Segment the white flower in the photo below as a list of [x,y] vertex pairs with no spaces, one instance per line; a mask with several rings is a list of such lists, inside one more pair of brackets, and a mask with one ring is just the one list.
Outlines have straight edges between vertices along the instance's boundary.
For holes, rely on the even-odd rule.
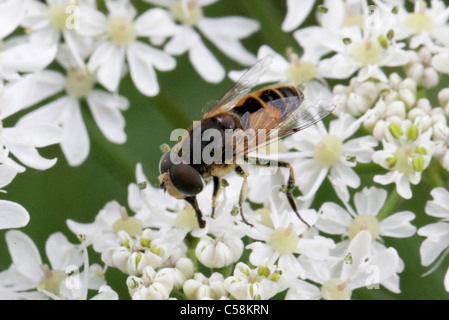
[[101,131],[108,140],[114,143],[125,143],[127,134],[124,132],[125,120],[121,112],[129,108],[129,102],[125,97],[94,88],[96,79],[92,69],[85,65],[79,66],[73,58],[69,51],[62,48],[57,60],[66,68],[66,74],[47,70],[36,75],[36,85],[40,90],[39,94],[41,99],[47,98],[64,90],[65,95],[25,115],[19,120],[19,125],[34,125],[45,122],[49,122],[60,125],[64,133],[64,138],[61,143],[62,150],[69,164],[73,166],[78,166],[86,160],[90,150],[90,143],[88,133],[82,117],[81,106],[85,99],[95,121]]
[[395,182],[398,194],[405,199],[409,199],[413,196],[410,184],[418,184],[421,179],[422,171],[428,167],[434,150],[434,144],[431,140],[432,130],[430,129],[424,132],[421,131],[418,125],[414,124],[409,120],[404,120],[401,124],[393,123],[390,124],[386,133],[386,137],[383,141],[383,150],[376,151],[373,156],[373,161],[390,171],[383,175],[376,175],[373,181],[385,185]]
[[296,183],[303,195],[300,199],[308,199],[314,196],[328,174],[336,192],[340,194],[345,194],[345,199],[349,198],[347,187],[356,188],[360,186],[360,178],[354,171],[352,167],[356,166],[357,162],[366,163],[371,162],[371,157],[374,152],[373,148],[377,146],[377,141],[371,136],[365,136],[349,140],[352,135],[358,130],[363,120],[370,113],[366,113],[366,115],[356,120],[348,114],[342,114],[339,119],[331,121],[328,132],[321,123],[320,123],[288,138],[285,141],[285,146],[290,149],[295,149],[297,151],[279,155],[282,160],[294,159],[291,163],[294,168],[295,172],[301,172],[301,179],[296,179]]
[[[373,78],[386,83],[387,79],[382,67],[392,67],[406,65],[410,58],[407,52],[402,49],[404,43],[397,43],[388,35],[390,31],[390,24],[388,20],[389,16],[372,6],[363,8],[363,14],[362,23],[343,28],[338,33],[334,31],[325,33],[318,29],[315,33],[317,40],[337,53],[334,56],[322,61],[322,67],[327,78],[346,79],[358,71],[357,77],[362,81]],[[334,14],[327,13],[323,16],[338,21],[342,21],[341,15],[344,14],[345,10],[336,10]]]
[[239,262],[235,267],[233,275],[225,279],[224,286],[235,299],[240,300],[268,300],[281,291],[278,282],[280,282],[282,271],[277,270],[274,265],[270,267],[264,266],[260,266],[255,268],[251,268],[243,262]]
[[323,204],[319,211],[319,218],[315,226],[323,232],[331,234],[339,234],[347,236],[349,240],[353,239],[357,234],[363,230],[370,232],[373,241],[379,241],[381,236],[385,236],[401,238],[409,237],[415,234],[417,228],[409,223],[416,217],[411,211],[403,211],[391,214],[386,218],[379,220],[378,215],[385,203],[387,198],[387,192],[383,189],[372,187],[369,188],[365,187],[362,191],[355,194],[354,199],[355,210],[347,203],[345,203],[346,210],[335,203],[329,202]]
[[118,90],[121,78],[125,69],[125,58],[127,60],[132,80],[141,93],[148,96],[155,96],[160,92],[155,69],[162,71],[168,71],[175,68],[177,62],[170,55],[139,40],[138,37],[163,36],[169,36],[175,33],[176,27],[165,10],[158,8],[150,9],[136,18],[137,12],[129,0],[120,0],[116,1],[108,0],[105,2],[110,14],[106,17],[99,10],[95,14],[95,19],[86,28],[80,27],[80,33],[86,35],[99,36],[103,37],[96,46],[89,60],[88,67],[96,73],[98,82],[110,91],[114,92]]
[[[268,56],[272,57],[271,63],[264,74],[259,80],[259,84],[271,82],[286,82],[298,86],[303,84],[305,88],[304,92],[306,99],[315,102],[321,99],[330,99],[331,93],[327,85],[324,80],[325,75],[320,68],[320,58],[322,57],[313,50],[307,50],[307,46],[301,57],[292,52],[287,53],[289,61],[268,46],[264,45],[259,48],[257,58],[262,59]],[[230,71],[229,76],[232,80],[237,81],[243,75],[244,71]]]
[[45,251],[51,266],[43,264],[37,247],[27,235],[20,231],[12,230],[6,233],[6,242],[12,259],[12,263],[9,269],[0,273],[0,281],[1,285],[8,288],[8,292],[6,298],[13,299],[43,299],[47,297],[38,290],[45,290],[57,296],[60,294],[60,288],[61,282],[65,280],[67,276],[66,270],[73,270],[73,267],[80,267],[83,262],[83,254],[79,247],[69,243],[66,237],[60,233],[55,233],[50,236],[46,242]]
[[85,239],[82,234],[77,237],[81,242],[80,248],[81,248],[83,255],[83,270],[81,273],[77,265],[71,265],[66,268],[67,277],[61,282],[59,296],[49,291],[44,288],[40,288],[41,292],[45,293],[49,297],[55,300],[88,300],[88,289],[98,290],[98,294],[92,297],[91,300],[118,300],[118,294],[108,286],[106,285],[105,276],[105,268],[102,268],[100,265],[96,264],[89,265],[89,259]]
[[144,269],[141,277],[132,276],[128,277],[126,283],[128,287],[129,293],[133,300],[167,300],[170,296],[170,294],[173,288],[173,280],[170,272],[163,272],[163,269],[157,272],[153,268],[149,266]]
[[289,298],[307,298],[316,299],[320,297],[326,300],[349,300],[354,290],[360,288],[378,288],[379,284],[389,284],[390,279],[396,277],[399,263],[399,259],[396,250],[392,248],[384,249],[378,252],[373,251],[371,235],[368,231],[360,231],[351,241],[338,262],[323,261],[319,262],[312,260],[301,261],[306,269],[308,278],[314,282],[321,284],[320,294],[313,288],[307,287],[307,297],[293,293],[304,286],[302,282],[293,282],[287,294]]
[[[403,1],[401,5],[396,4],[395,33],[402,34],[402,37],[410,38],[409,42],[409,46],[413,49],[423,46],[427,47],[430,51],[434,52],[438,50],[438,46],[442,44],[447,46],[448,41],[446,36],[449,31],[449,27],[447,23],[449,15],[449,9],[443,1],[437,0],[430,1],[431,7],[427,7],[426,1],[418,0],[414,4],[414,12],[407,12]],[[393,5],[385,4],[381,1],[375,1],[380,7],[385,8],[386,12],[392,12]]]
[[[246,248],[251,250],[249,261],[256,266],[266,266],[270,267],[276,265],[282,270],[287,277],[299,277],[304,278],[305,274],[303,269],[296,257],[298,254],[313,257],[317,259],[324,259],[328,257],[329,251],[334,245],[332,240],[317,235],[316,228],[306,232],[307,227],[291,210],[291,208],[285,209],[279,212],[277,207],[271,204],[270,224],[266,224],[256,223],[254,228],[248,230],[248,236],[256,241],[249,244]],[[316,211],[309,209],[302,209],[300,212],[302,217],[309,225],[313,226],[317,218]]]
[[22,21],[22,25],[30,36],[31,42],[37,44],[50,47],[59,45],[62,36],[71,53],[77,61],[81,61],[81,56],[88,54],[92,49],[94,41],[92,37],[84,37],[78,32],[82,23],[96,18],[89,13],[95,5],[94,1],[90,0],[79,1],[69,0],[50,0],[45,3],[34,0],[28,0],[28,4],[25,16]]
[[310,13],[316,0],[287,0],[287,13],[282,24],[282,30],[285,32],[289,32],[295,29],[301,25]]
[[[427,238],[422,243],[420,247],[421,263],[425,266],[431,265],[440,255],[441,257],[436,264],[430,271],[439,266],[448,253],[449,243],[449,223],[447,222],[449,218],[449,192],[443,188],[439,187],[432,190],[431,193],[433,200],[428,201],[425,208],[425,212],[429,215],[440,219],[438,222],[429,224],[423,227],[418,230],[418,235],[422,236]],[[444,282],[445,289],[449,292],[449,268],[445,275]]]
[[222,274],[215,272],[209,277],[207,277],[201,273],[195,273],[194,278],[188,280],[184,282],[183,289],[185,295],[187,299],[192,300],[210,299],[217,300],[227,296],[227,292],[224,286],[224,278]]
[[165,46],[165,50],[169,53],[175,55],[180,55],[188,52],[190,62],[201,77],[207,82],[216,83],[222,81],[225,75],[225,71],[223,67],[214,55],[204,44],[198,31],[226,55],[232,59],[244,65],[250,65],[254,63],[255,59],[254,55],[246,50],[241,43],[240,40],[249,36],[259,29],[259,23],[254,20],[243,17],[236,16],[215,18],[208,18],[203,15],[203,7],[219,0],[145,0],[145,1],[168,8],[173,18],[182,24],[177,32],[168,42]]

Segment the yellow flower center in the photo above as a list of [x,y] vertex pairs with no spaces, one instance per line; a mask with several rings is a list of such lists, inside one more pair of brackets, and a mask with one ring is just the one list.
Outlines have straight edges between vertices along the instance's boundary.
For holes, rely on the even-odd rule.
[[324,283],[321,288],[322,298],[326,300],[350,300],[352,292],[348,285],[350,280],[344,281],[337,278],[332,278]]
[[185,208],[179,212],[178,213],[176,217],[176,223],[179,227],[183,228],[194,229],[199,227],[198,222],[195,211],[192,207],[187,207],[189,208]]
[[382,58],[384,50],[381,45],[368,39],[366,41],[359,43],[354,44],[352,48],[350,53],[352,57],[365,66],[370,65],[378,64]]
[[65,89],[68,95],[78,99],[86,97],[90,93],[93,88],[95,84],[95,76],[86,68],[73,67],[67,71],[66,76],[66,80]]
[[289,224],[288,228],[282,227],[277,228],[273,231],[269,239],[270,244],[274,250],[282,254],[287,254],[295,252],[299,241],[299,237],[293,230],[293,224]]
[[349,239],[353,239],[360,231],[365,230],[371,233],[373,243],[379,237],[380,231],[380,224],[377,218],[370,214],[363,214],[365,215],[360,215],[356,217],[351,225],[348,230],[348,235]]
[[170,9],[171,14],[173,15],[174,19],[185,25],[193,26],[197,24],[199,20],[203,17],[203,13],[201,7],[197,6],[197,0],[189,0],[185,1],[180,0],[172,2]]
[[352,13],[354,14],[349,14],[346,18],[343,23],[343,27],[347,27],[356,26],[360,27],[362,30],[364,27],[364,16],[361,14],[356,14]]
[[44,275],[40,280],[38,285],[38,289],[45,290],[56,295],[59,295],[60,289],[60,285],[63,280],[67,278],[67,274],[64,271],[60,270],[50,270],[49,266],[47,265],[43,265],[42,264],[41,269],[43,271]]
[[70,10],[68,10],[68,6],[63,4],[56,3],[52,5],[51,5],[49,9],[49,20],[52,26],[60,30],[66,30],[67,28],[67,23],[69,19],[70,14]]
[[435,23],[432,17],[429,16],[423,13],[413,13],[408,15],[404,22],[406,26],[412,30],[415,34],[417,34],[423,31],[429,32],[435,29]]
[[298,60],[292,62],[286,71],[286,75],[288,80],[296,84],[301,84],[306,83],[316,78],[317,68],[315,64],[311,62],[307,61],[302,61],[298,59]]
[[329,168],[334,164],[341,158],[343,151],[343,145],[342,141],[339,137],[335,136],[326,136],[315,146],[314,157],[315,161],[321,166],[325,168]]
[[136,40],[137,36],[135,28],[133,22],[130,18],[123,16],[114,16],[109,19],[107,25],[107,34],[113,43],[119,46],[128,46]]
[[116,233],[120,231],[124,231],[128,233],[129,236],[134,237],[135,237],[140,234],[143,228],[143,223],[141,220],[134,217],[129,217],[124,207],[122,207],[121,209],[120,207],[121,218],[115,221],[113,225],[112,226],[113,231]]

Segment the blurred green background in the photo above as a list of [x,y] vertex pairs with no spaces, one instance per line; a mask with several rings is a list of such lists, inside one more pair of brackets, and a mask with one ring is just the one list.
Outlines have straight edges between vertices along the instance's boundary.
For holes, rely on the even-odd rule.
[[[47,157],[58,157],[55,167],[43,172],[31,169],[20,175],[6,188],[7,194],[0,193],[1,198],[17,202],[24,206],[30,213],[31,221],[22,231],[31,237],[40,249],[44,263],[48,263],[45,253],[45,241],[52,233],[61,231],[75,244],[78,239],[67,229],[66,222],[68,218],[81,222],[92,222],[99,211],[108,201],[115,200],[127,206],[127,186],[135,180],[135,165],[140,162],[150,181],[157,184],[158,164],[161,154],[158,146],[168,142],[171,131],[176,128],[185,128],[201,116],[203,108],[210,101],[218,98],[233,84],[227,78],[220,84],[205,83],[196,73],[185,56],[176,57],[178,64],[175,70],[158,74],[161,91],[158,96],[151,98],[145,97],[136,90],[129,76],[122,80],[120,92],[130,100],[130,109],[124,113],[128,140],[124,145],[115,145],[107,141],[96,126],[87,107],[83,109],[83,115],[90,134],[91,150],[87,161],[78,167],[69,167],[58,146],[42,149],[41,154]],[[405,264],[405,269],[401,275],[401,294],[396,295],[382,288],[378,290],[359,289],[354,292],[353,299],[447,299],[449,295],[444,289],[443,280],[449,261],[445,260],[435,272],[423,279],[422,275],[427,269],[420,265],[419,248],[423,238],[415,236],[408,239],[385,239],[385,244],[396,248]],[[286,0],[222,0],[203,9],[207,17],[237,15],[258,19],[261,25],[261,30],[243,42],[246,48],[256,54],[261,44],[267,44],[280,53],[284,53],[287,47],[292,47],[297,51],[301,51],[291,34],[282,32],[280,27],[286,12]],[[424,216],[424,206],[429,197],[430,185],[424,179],[419,186],[413,188],[413,200],[400,202],[397,211],[410,209],[418,216],[413,223],[419,227],[435,220]],[[107,272],[107,281],[119,294],[121,299],[129,299],[125,283],[126,275],[111,269]],[[0,231],[0,271],[8,268],[11,262],[4,239],[5,231]],[[228,71],[244,68],[229,59],[204,40]],[[334,197],[332,190],[327,181],[314,204],[315,209],[319,209],[319,204]],[[360,172],[363,179],[362,187],[373,185],[372,174]],[[141,13],[150,6],[140,1],[132,1]],[[6,120],[4,126],[13,125],[20,115]],[[302,26],[315,24],[314,13]],[[91,262],[100,261],[98,254],[91,252]],[[325,198],[329,193],[331,198]]]

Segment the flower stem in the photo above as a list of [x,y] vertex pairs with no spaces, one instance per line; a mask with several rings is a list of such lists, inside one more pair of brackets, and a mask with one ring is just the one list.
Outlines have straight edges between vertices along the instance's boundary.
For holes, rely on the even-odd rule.
[[383,207],[377,216],[378,220],[380,221],[386,218],[394,212],[394,210],[398,203],[401,198],[397,192],[395,188],[389,195]]

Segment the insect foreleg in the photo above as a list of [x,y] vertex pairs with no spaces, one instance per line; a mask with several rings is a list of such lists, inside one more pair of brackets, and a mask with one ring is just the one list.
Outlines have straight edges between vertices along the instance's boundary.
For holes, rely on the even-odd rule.
[[306,224],[309,230],[311,228],[309,224],[302,218],[300,214],[295,200],[292,193],[295,187],[295,176],[293,168],[290,163],[281,161],[271,160],[267,163],[266,160],[262,161],[258,158],[253,157],[249,158],[244,156],[245,161],[251,164],[264,167],[270,167],[272,166],[280,168],[285,168],[289,169],[289,176],[285,190],[287,197],[289,203],[293,210],[301,221]]
[[220,193],[222,189],[222,186],[221,179],[218,177],[213,176],[213,182],[214,186],[213,186],[212,205],[212,218],[214,218],[216,206],[217,206],[217,200]]
[[196,196],[192,196],[194,197],[186,197],[185,199],[188,203],[192,205],[192,206],[195,211],[197,218],[199,227],[202,228],[206,227],[205,226],[205,222],[202,217],[202,213],[200,209],[199,208],[197,201]]

